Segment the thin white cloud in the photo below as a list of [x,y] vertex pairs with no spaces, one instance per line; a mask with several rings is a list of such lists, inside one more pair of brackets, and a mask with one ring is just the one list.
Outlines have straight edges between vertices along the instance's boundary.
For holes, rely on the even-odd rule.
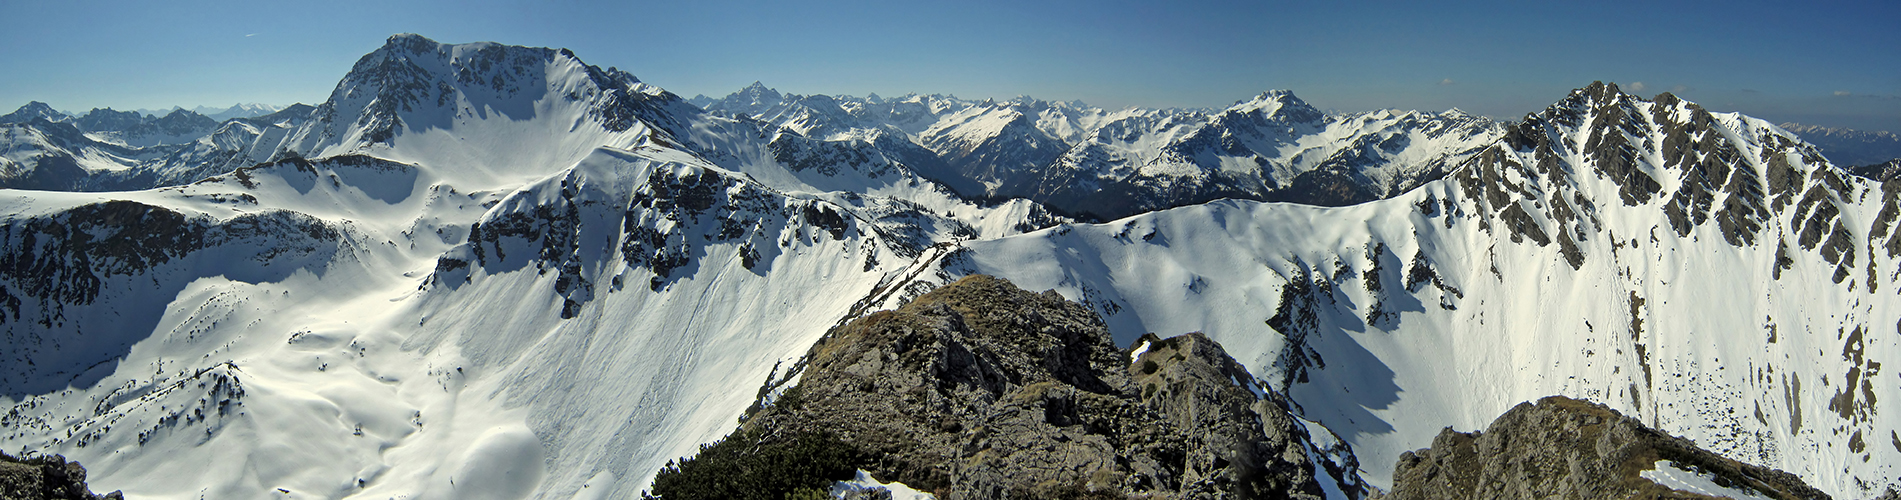
[[1635,82],[1631,82],[1629,85],[1631,91],[1642,91],[1646,87],[1644,83],[1640,81]]
[[244,35],[246,37],[253,37],[257,35],[257,33],[252,33]]
[[1833,95],[1838,96],[1847,96],[1852,95],[1852,92],[1839,90],[1833,92]]
[[1439,82],[1439,85],[1444,86],[1454,85],[1456,82],[1450,78],[1446,78]]

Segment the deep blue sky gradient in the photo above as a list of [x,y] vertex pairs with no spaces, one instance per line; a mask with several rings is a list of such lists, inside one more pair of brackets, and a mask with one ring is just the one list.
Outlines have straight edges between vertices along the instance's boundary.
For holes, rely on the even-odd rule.
[[8,0],[1,3],[0,112],[36,99],[64,110],[160,108],[245,102],[321,102],[351,65],[393,33],[413,32],[450,43],[478,41],[571,48],[588,63],[619,67],[684,96],[725,94],[757,80],[785,92],[843,94],[949,93],[968,98],[1028,96],[1059,100],[1080,99],[1099,106],[1220,107],[1270,89],[1289,89],[1320,108],[1341,111],[1387,108],[1438,110],[1454,107],[1504,119],[1535,111],[1593,80],[1612,81],[1645,96],[1668,90],[1718,111],[1740,111],[1767,119],[1901,132],[1901,2],[1490,2],[1131,2],[1119,1],[815,2],[450,2],[399,0],[379,2],[78,1]]

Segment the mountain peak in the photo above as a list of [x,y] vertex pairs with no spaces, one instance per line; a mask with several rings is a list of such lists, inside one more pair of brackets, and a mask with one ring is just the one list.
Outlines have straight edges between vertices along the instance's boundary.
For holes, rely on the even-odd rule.
[[756,81],[736,92],[735,95],[762,96],[771,96],[776,100],[782,94],[772,88],[765,86],[761,81]]
[[49,104],[39,101],[31,101],[20,108],[15,112],[32,110],[41,111],[56,111]]
[[1640,97],[1625,92],[1614,82],[1593,81],[1592,83],[1579,90],[1596,102],[1607,102],[1625,97],[1638,98]]
[[398,33],[390,36],[386,41],[383,49],[400,50],[412,53],[420,53],[434,50],[443,44],[418,34],[410,33]]
[[1237,101],[1237,104],[1256,103],[1274,103],[1306,105],[1306,103],[1295,95],[1291,90],[1279,89],[1269,89],[1246,101]]
[[761,81],[756,81],[751,84],[717,101],[711,102],[711,107],[747,114],[755,114],[785,101],[787,96],[773,89],[766,86]]
[[24,123],[36,118],[44,118],[50,121],[60,121],[71,117],[68,114],[55,109],[46,103],[38,101],[32,101],[22,106],[12,113],[0,116],[0,123]]
[[642,85],[635,76],[614,68],[603,69],[583,63],[567,49],[505,45],[491,42],[443,44],[416,34],[392,35],[384,46],[360,58],[317,112],[330,124],[313,136],[318,143],[339,144],[343,142],[386,143],[406,129],[451,128],[459,117],[501,115],[514,120],[529,120],[544,111],[535,107],[544,97],[557,96],[568,102],[588,101],[583,112],[613,131],[623,131],[635,121],[628,106],[642,93],[672,96]]
[[1259,112],[1266,116],[1282,117],[1295,122],[1310,122],[1324,118],[1324,114],[1296,96],[1289,90],[1274,89],[1265,91],[1250,100],[1238,102],[1228,110],[1232,112],[1249,113]]

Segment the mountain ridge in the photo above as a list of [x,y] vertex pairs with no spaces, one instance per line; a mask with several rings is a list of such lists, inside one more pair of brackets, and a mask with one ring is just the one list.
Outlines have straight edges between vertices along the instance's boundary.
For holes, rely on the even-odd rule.
[[[1502,133],[1502,128],[1464,113],[1370,112],[1331,117],[1313,108],[1287,90],[1268,91],[1223,110],[1105,110],[1077,102],[1044,101],[1026,97],[1005,101],[964,101],[953,97],[912,95],[875,102],[864,98],[781,94],[757,83],[707,105],[708,110],[757,118],[810,135],[815,131],[835,139],[852,135],[852,131],[893,127],[936,156],[942,167],[917,169],[924,176],[944,183],[963,196],[975,198],[1027,197],[1065,214],[1095,220],[1208,201],[1224,197],[1334,205],[1354,204],[1401,192],[1422,180],[1438,176],[1470,149]],[[1407,143],[1440,140],[1444,128],[1462,128],[1471,139],[1445,153],[1411,152]],[[1376,168],[1397,159],[1392,155],[1434,157],[1396,168]],[[1317,139],[1323,134],[1350,135],[1343,139]]]
[[[1389,475],[1379,458],[1421,447],[1445,424],[1468,430],[1519,402],[1556,394],[1603,403],[1729,457],[1787,470],[1840,497],[1874,496],[1889,482],[1901,446],[1875,446],[1868,437],[1895,432],[1870,403],[1900,388],[1888,376],[1868,380],[1869,364],[1899,355],[1893,334],[1873,334],[1895,314],[1891,215],[1890,186],[1848,175],[1794,135],[1762,120],[1708,110],[1665,94],[1652,101],[1628,95],[1609,84],[1592,84],[1530,118],[1447,176],[1398,197],[1339,209],[1230,200],[1154,212],[1108,223],[1078,224],[974,243],[939,267],[950,276],[991,273],[1033,288],[1048,288],[1097,308],[1121,343],[1151,331],[1203,331],[1305,409],[1305,417],[1324,424],[1354,445],[1376,486]],[[1754,318],[1711,313],[1746,303]]]
[[[1875,400],[1901,398],[1880,365],[1898,354],[1882,325],[1895,315],[1895,189],[1845,172],[1791,132],[1740,114],[1710,112],[1666,93],[1650,101],[1595,83],[1508,127],[1459,114],[1372,112],[1312,117],[1271,94],[1231,113],[1090,111],[1068,102],[802,96],[765,118],[703,109],[621,71],[588,66],[564,50],[437,42],[398,34],[341,79],[329,102],[265,119],[235,119],[184,147],[124,149],[40,126],[7,126],[9,173],[32,161],[145,186],[121,193],[0,190],[5,235],[0,304],[22,304],[1,323],[10,359],[45,357],[8,392],[4,447],[56,451],[94,466],[94,484],[147,495],[252,497],[275,490],[323,496],[443,496],[468,486],[513,495],[635,494],[667,462],[723,435],[755,399],[748,389],[781,376],[833,326],[911,301],[963,274],[987,273],[1094,308],[1119,346],[1150,332],[1203,332],[1305,418],[1355,450],[1373,485],[1400,452],[1418,449],[1446,424],[1472,429],[1516,403],[1556,393],[1596,400],[1726,455],[1785,469],[1837,496],[1867,496],[1895,474]],[[1037,200],[983,200],[924,175],[957,169],[915,137],[980,157],[1025,159],[1056,148],[1009,146],[1016,135],[1047,141],[1089,136],[1091,161],[1052,185],[1075,187],[1148,168],[1155,209],[1103,223],[1077,223]],[[1382,186],[1381,199],[1337,207],[1242,200],[1184,201],[1263,178],[1256,157],[1316,176],[1319,187]],[[1420,154],[1412,171],[1379,170],[1419,142],[1459,154]],[[1173,143],[1180,163],[1133,161]],[[1351,140],[1285,132],[1324,124]],[[244,467],[258,472],[240,478],[206,472]],[[1751,314],[1708,314],[1723,305],[1743,305]]]
[[1843,165],[1850,166],[1876,164],[1901,158],[1901,137],[1889,131],[1865,131],[1835,127],[1826,127],[1789,122],[1778,125],[1785,129],[1803,136],[1805,140],[1820,147],[1824,153]]

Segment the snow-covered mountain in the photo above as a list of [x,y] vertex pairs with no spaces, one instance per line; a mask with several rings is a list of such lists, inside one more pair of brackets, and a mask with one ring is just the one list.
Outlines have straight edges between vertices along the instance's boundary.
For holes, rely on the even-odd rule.
[[1597,401],[1730,457],[1787,470],[1841,498],[1874,497],[1901,478],[1901,421],[1885,415],[1876,401],[1901,398],[1901,382],[1880,367],[1901,355],[1897,217],[1901,209],[1898,187],[1847,175],[1787,130],[1744,115],[1714,113],[1665,93],[1650,101],[1622,93],[1612,84],[1592,84],[1517,125],[1443,179],[1392,198],[1344,208],[1231,200],[1156,212],[1103,224],[1067,226],[975,243],[940,261],[948,276],[980,272],[1007,277],[1029,289],[1050,288],[1096,306],[1123,343],[1147,332],[1204,331],[1321,422],[1352,443],[1370,480],[1383,485],[1399,452],[1426,447],[1443,426],[1475,430],[1514,404],[1554,393]]
[[286,151],[287,131],[305,122],[313,108],[297,104],[272,115],[233,119],[206,129],[207,118],[180,109],[163,118],[142,117],[133,112],[96,109],[80,117],[59,123],[38,119],[24,123],[0,124],[0,187],[8,188],[65,191],[133,190],[185,184],[269,160]]
[[287,107],[260,103],[238,103],[229,107],[221,108],[202,106],[195,107],[192,111],[209,117],[220,122],[235,118],[251,118],[271,114],[282,110]]
[[[0,392],[0,449],[60,453],[86,464],[93,488],[143,498],[624,498],[637,494],[663,465],[720,436],[832,326],[903,303],[962,274],[984,272],[1084,302],[1099,311],[1123,346],[1144,333],[1206,332],[1297,411],[1350,443],[1316,446],[1358,461],[1364,481],[1384,484],[1398,452],[1422,447],[1444,425],[1473,430],[1515,403],[1558,393],[1600,402],[1736,459],[1783,468],[1838,496],[1865,496],[1892,481],[1901,446],[1874,401],[1901,397],[1883,363],[1901,352],[1882,325],[1895,319],[1898,188],[1847,175],[1790,132],[1752,118],[1710,112],[1666,94],[1648,102],[1596,84],[1509,126],[1455,112],[1323,114],[1279,91],[1220,110],[1106,110],[1065,102],[782,95],[761,85],[704,108],[616,69],[587,65],[569,51],[396,36],[358,61],[323,104],[228,121],[190,143],[132,148],[43,117],[0,127],[4,180],[72,172],[72,188],[0,189]],[[1082,225],[1051,213],[1066,196],[1139,215]],[[1336,207],[1217,198],[1286,199],[1302,186],[1375,201]],[[992,198],[1004,187],[1028,190],[1030,199]],[[1115,193],[1140,193],[1141,201],[1100,201]]]
[[[891,173],[859,192],[812,189],[828,173],[787,171],[762,150],[748,172],[725,169],[685,147],[712,143],[742,120],[692,123],[661,112],[679,100],[624,73],[584,65],[565,52],[483,44],[448,45],[402,35],[367,57],[305,121],[234,120],[222,130],[241,144],[214,151],[278,151],[274,159],[183,185],[132,192],[0,191],[6,269],[0,277],[0,332],[7,337],[0,393],[9,406],[0,443],[8,450],[59,452],[87,463],[98,490],[122,489],[136,497],[385,496],[466,497],[470,488],[502,494],[631,496],[665,463],[726,432],[779,361],[791,361],[834,323],[901,295],[906,278],[959,240],[1015,234],[1059,221],[1026,202],[979,205],[950,196],[926,181]],[[695,146],[741,165],[743,149]]]
[[156,156],[140,149],[98,140],[70,123],[53,122],[43,118],[35,118],[27,122],[0,124],[0,188],[31,189],[62,191],[84,190],[100,184],[100,179],[118,175],[135,167],[141,159]]
[[1901,157],[1887,162],[1850,168],[1852,174],[1873,180],[1883,182],[1901,177]]
[[219,125],[219,121],[191,111],[178,109],[161,116],[141,115],[135,112],[116,112],[108,108],[93,110],[87,114],[74,118],[71,122],[97,140],[132,147],[143,147],[189,143],[213,131]]
[[67,121],[79,129],[90,132],[115,131],[127,131],[135,129],[147,123],[150,115],[145,115],[135,111],[116,111],[109,108],[96,108],[84,114],[73,117]]
[[1802,137],[1805,141],[1815,145],[1832,161],[1841,166],[1860,166],[1877,164],[1901,158],[1901,136],[1885,131],[1866,131],[1782,122],[1781,127]]
[[834,140],[869,133],[905,139],[888,141],[929,155],[909,162],[917,172],[971,197],[1027,198],[1085,218],[1111,218],[1225,198],[1346,205],[1392,196],[1444,175],[1450,167],[1502,135],[1505,128],[1490,120],[1453,110],[1443,113],[1379,111],[1336,115],[1321,113],[1287,91],[1271,91],[1222,110],[1139,109],[1107,110],[1076,102],[1051,102],[1022,97],[1008,101],[970,101],[939,95],[894,98],[782,94],[757,82],[722,99],[705,101],[707,109],[731,115],[753,117],[808,136]]
[[313,106],[296,104],[274,113],[248,118],[237,118],[226,120],[210,133],[190,142],[165,148],[153,148],[157,154],[141,161],[134,167],[110,180],[121,189],[138,189],[186,184],[242,168],[297,155],[290,147],[289,141],[295,131],[310,121]]
[[55,109],[43,102],[32,101],[13,112],[0,116],[0,124],[25,123],[37,118],[53,122],[59,122],[68,120],[72,118],[69,114]]

